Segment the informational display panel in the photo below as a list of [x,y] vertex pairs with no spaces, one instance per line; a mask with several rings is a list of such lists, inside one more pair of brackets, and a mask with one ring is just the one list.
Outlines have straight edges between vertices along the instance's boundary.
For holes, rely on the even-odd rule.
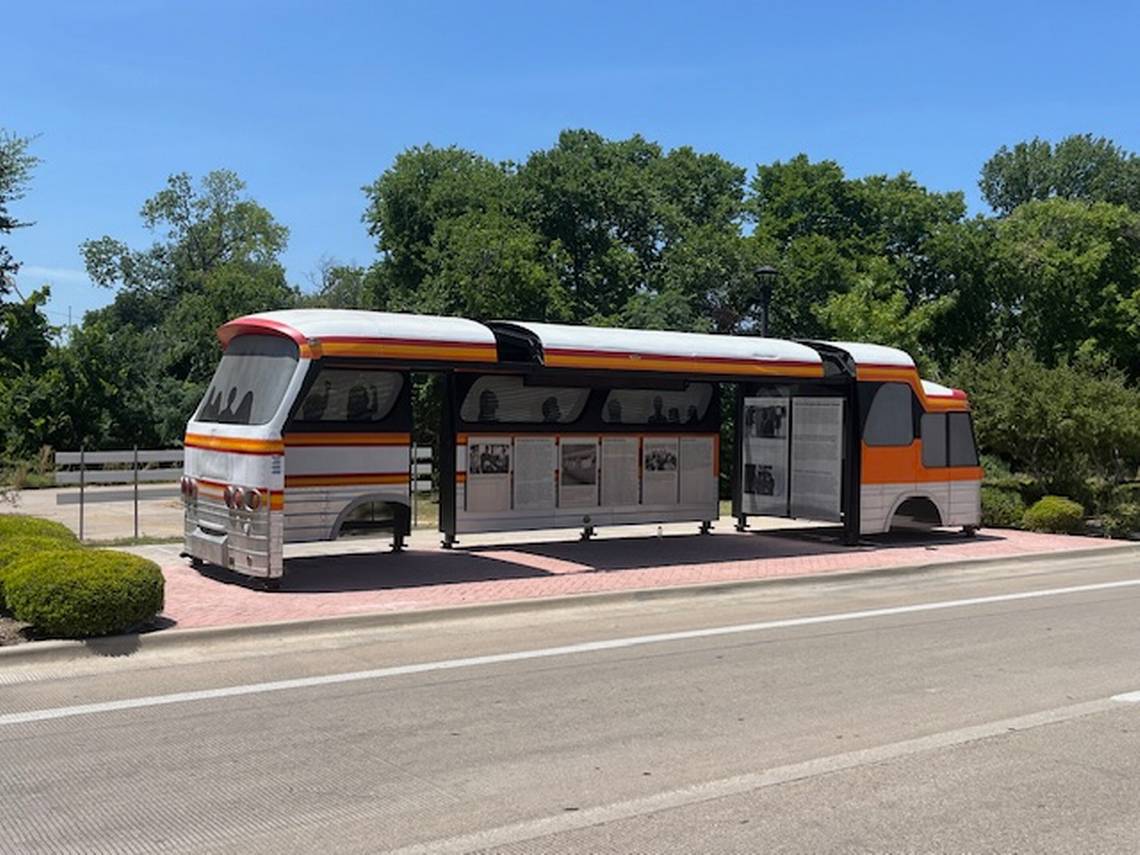
[[514,442],[513,503],[515,507],[551,510],[556,506],[556,473],[558,466],[556,455],[557,446],[553,437],[517,437]]
[[717,501],[716,454],[716,443],[713,437],[695,437],[681,436],[680,441],[680,504],[704,504]]
[[602,504],[606,506],[619,507],[637,506],[640,500],[639,457],[640,440],[636,437],[602,437]]
[[839,521],[841,517],[842,466],[843,460],[843,399],[836,397],[798,397],[793,399],[791,441],[791,512],[793,516],[829,521]]
[[659,505],[674,504],[678,502],[678,482],[679,456],[678,437],[645,437],[642,443],[643,453],[643,470],[642,487],[643,503],[649,505]]
[[470,439],[467,452],[466,506],[469,511],[484,512],[506,511],[511,507],[511,479],[512,441],[511,437],[482,436]]
[[581,440],[563,437],[560,442],[559,507],[593,507],[598,505],[598,442],[594,438]]
[[661,436],[648,433],[575,434],[552,432],[548,434],[467,434],[457,450],[456,521],[455,532],[496,531],[572,526],[677,521],[714,521],[718,514],[717,453],[719,436],[712,433],[680,433]]
[[750,397],[744,399],[744,416],[741,428],[741,444],[744,461],[741,468],[742,486],[742,508],[744,513],[781,516],[789,515],[789,431],[791,411],[791,399],[783,397]]

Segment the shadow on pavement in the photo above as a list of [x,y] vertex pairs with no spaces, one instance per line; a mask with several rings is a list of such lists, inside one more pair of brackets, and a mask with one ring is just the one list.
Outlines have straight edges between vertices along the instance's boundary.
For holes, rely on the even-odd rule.
[[[538,542],[456,548],[451,551],[421,551],[357,553],[289,558],[279,590],[284,593],[323,593],[406,589],[453,584],[544,577],[568,573],[603,572],[699,565],[858,552],[864,553],[921,546],[932,548],[969,542],[960,532],[900,532],[863,539],[858,546],[843,546],[839,527],[777,530],[718,536],[680,535],[600,539],[588,541]],[[198,569],[203,576],[224,583],[259,590],[261,582],[219,567],[207,566]],[[999,539],[978,534],[971,542]]]
[[[320,593],[385,590],[497,580],[548,576],[548,572],[526,565],[457,552],[447,553],[408,550],[402,553],[380,552],[290,558],[286,560],[285,571],[279,590],[286,593]],[[216,581],[259,590],[259,581],[213,565],[206,565],[197,570],[202,575]]]
[[1001,540],[997,537],[978,534],[969,540],[962,532],[949,530],[921,531],[900,531],[862,538],[857,546],[845,546],[842,541],[842,527],[824,527],[776,529],[725,536],[673,535],[660,538],[648,537],[614,538],[579,542],[543,542],[512,544],[508,547],[478,546],[459,551],[474,555],[486,554],[501,558],[513,554],[576,563],[598,571],[612,571],[683,565],[720,563],[858,552],[872,552],[901,548],[925,547],[932,549],[942,546]]

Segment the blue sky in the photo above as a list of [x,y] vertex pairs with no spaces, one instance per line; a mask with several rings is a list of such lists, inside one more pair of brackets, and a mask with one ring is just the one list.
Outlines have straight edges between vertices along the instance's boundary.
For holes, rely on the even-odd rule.
[[366,264],[375,254],[360,220],[365,200],[359,188],[381,173],[400,150],[419,143],[460,144],[496,159],[519,159],[554,142],[560,128],[588,127],[615,138],[640,133],[668,148],[683,145],[715,151],[746,167],[799,154],[838,160],[851,175],[908,170],[932,190],[964,189],[974,211],[984,210],[975,186],[979,167],[998,146],[1038,135],[1053,139],[1076,132],[1100,133],[1133,150],[1140,149],[1140,64],[1135,60],[1140,4],[1050,3],[563,3],[175,2],[104,0],[94,3],[19,3],[4,9],[5,69],[0,91],[0,126],[23,135],[39,135],[33,151],[43,159],[29,194],[15,211],[37,224],[9,240],[16,257],[24,262],[20,288],[52,282],[54,321],[110,301],[114,294],[86,282],[77,244],[107,233],[139,246],[151,242],[137,211],[172,172],[233,168],[247,182],[250,193],[292,231],[285,260],[291,280],[302,286],[322,255]]

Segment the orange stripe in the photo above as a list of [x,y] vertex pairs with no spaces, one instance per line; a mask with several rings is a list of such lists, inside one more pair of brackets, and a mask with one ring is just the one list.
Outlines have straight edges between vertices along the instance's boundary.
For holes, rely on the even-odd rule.
[[363,341],[325,339],[320,342],[318,356],[336,356],[370,358],[401,358],[450,362],[497,362],[497,348],[493,345],[472,344],[445,342],[416,344],[403,342]]
[[861,483],[868,484],[923,483],[957,481],[981,481],[983,476],[982,467],[925,467],[922,463],[922,441],[916,438],[909,446],[885,447],[862,444],[861,467]]
[[295,433],[285,436],[284,443],[286,447],[337,446],[408,446],[411,442],[411,434],[403,433]]
[[646,438],[667,437],[719,437],[719,434],[709,431],[693,432],[681,430],[665,431],[657,432],[621,432],[613,431],[591,432],[567,432],[551,433],[516,431],[482,431],[476,434],[456,434],[456,446],[466,446],[470,439],[501,438],[554,438],[556,442],[563,438],[571,440],[578,439],[613,437],[642,437]]
[[283,454],[285,445],[279,440],[267,440],[212,436],[197,434],[186,434],[184,440],[184,446],[209,450],[244,454],[265,455]]
[[408,484],[410,479],[409,473],[362,473],[335,475],[331,474],[286,476],[285,482],[286,488],[300,487],[367,485],[381,485]]
[[[229,485],[206,479],[195,479],[199,487],[199,492],[207,494],[212,498],[222,499],[225,488]],[[284,506],[284,495],[283,491],[268,490],[265,488],[258,488],[269,494],[269,506],[271,510],[281,510]]]
[[858,381],[883,382],[900,382],[909,384],[926,411],[969,411],[968,399],[940,396],[928,396],[923,387],[917,370],[912,368],[877,366],[864,366],[856,368]]
[[684,373],[805,377],[823,377],[823,366],[807,363],[776,362],[770,363],[742,360],[712,360],[680,359],[663,356],[647,356],[631,354],[609,356],[547,350],[543,362],[549,367],[561,367],[607,369],[623,371],[653,371],[667,373]]

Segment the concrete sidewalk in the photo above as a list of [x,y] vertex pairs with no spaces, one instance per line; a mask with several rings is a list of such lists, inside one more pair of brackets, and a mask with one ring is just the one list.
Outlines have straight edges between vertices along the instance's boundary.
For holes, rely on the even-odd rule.
[[500,533],[465,537],[457,549],[442,551],[435,532],[416,532],[406,553],[391,554],[386,540],[358,540],[296,545],[286,549],[286,573],[279,591],[266,593],[253,581],[218,568],[193,569],[179,556],[179,545],[140,546],[130,550],[160,563],[166,578],[166,616],[180,628],[233,626],[584,595],[855,572],[955,562],[1043,555],[1116,546],[1121,542],[1006,530],[987,530],[970,539],[955,531],[876,537],[857,547],[842,547],[833,528],[805,526],[779,529],[774,520],[764,531],[734,532],[730,518],[723,518],[712,536],[699,536],[689,524],[650,526],[604,529],[594,541],[578,542],[574,531]]

